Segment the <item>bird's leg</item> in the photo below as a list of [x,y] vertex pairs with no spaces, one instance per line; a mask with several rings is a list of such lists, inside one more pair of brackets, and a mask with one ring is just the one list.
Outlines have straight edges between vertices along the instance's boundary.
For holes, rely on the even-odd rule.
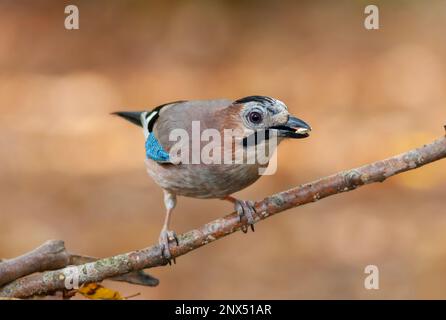
[[243,217],[246,217],[247,221],[247,223],[242,226],[241,230],[246,234],[248,230],[248,226],[250,226],[252,231],[254,232],[255,231],[254,226],[254,220],[253,215],[256,211],[255,210],[254,203],[253,201],[237,199],[231,196],[226,196],[226,197],[222,199],[225,200],[229,201],[234,204],[235,209],[239,215],[240,220],[241,222]]
[[[172,256],[170,252],[169,245],[169,241],[175,241],[178,246],[178,240],[176,235],[174,231],[169,230],[170,221],[171,219],[171,215],[176,204],[176,195],[165,190],[164,191],[164,201],[166,209],[166,214],[164,224],[159,237],[159,244],[163,247],[162,252],[163,257],[167,259],[169,264],[171,264],[171,258]],[[173,258],[173,262],[176,263],[175,258]]]

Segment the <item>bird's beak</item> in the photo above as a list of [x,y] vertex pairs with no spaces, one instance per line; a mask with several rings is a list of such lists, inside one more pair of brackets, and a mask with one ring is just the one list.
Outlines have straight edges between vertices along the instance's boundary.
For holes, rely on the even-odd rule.
[[114,112],[113,115],[116,115],[121,117],[127,120],[132,123],[142,127],[141,118],[141,116],[142,112]]
[[274,126],[270,128],[278,130],[279,134],[279,136],[293,138],[297,139],[304,138],[308,137],[311,130],[311,126],[302,120],[292,116],[289,116],[287,123],[283,124],[285,125]]

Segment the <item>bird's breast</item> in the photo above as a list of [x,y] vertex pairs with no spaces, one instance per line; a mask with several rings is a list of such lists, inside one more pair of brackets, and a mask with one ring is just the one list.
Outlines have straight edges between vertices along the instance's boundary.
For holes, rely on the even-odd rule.
[[160,164],[150,159],[146,159],[146,164],[147,172],[160,187],[178,195],[199,198],[222,198],[245,188],[256,181],[260,177],[258,164],[213,164],[209,165],[203,164],[182,164],[178,165],[168,164]]

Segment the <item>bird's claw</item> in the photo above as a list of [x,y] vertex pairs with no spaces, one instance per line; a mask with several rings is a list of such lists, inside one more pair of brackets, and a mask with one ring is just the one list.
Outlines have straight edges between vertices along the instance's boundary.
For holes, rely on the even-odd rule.
[[163,258],[165,258],[169,264],[170,266],[172,260],[175,265],[176,261],[174,257],[173,259],[170,251],[169,242],[170,242],[174,241],[178,247],[179,243],[179,242],[175,232],[170,230],[164,229],[160,232],[159,243],[162,247],[162,254]]
[[245,233],[249,232],[248,231],[248,226],[251,226],[250,227],[253,232],[255,231],[254,226],[254,219],[253,214],[255,214],[256,213],[253,201],[245,200],[236,200],[235,203],[235,209],[239,216],[241,222],[244,216],[245,218],[246,216],[247,221],[246,223],[242,225],[241,230]]

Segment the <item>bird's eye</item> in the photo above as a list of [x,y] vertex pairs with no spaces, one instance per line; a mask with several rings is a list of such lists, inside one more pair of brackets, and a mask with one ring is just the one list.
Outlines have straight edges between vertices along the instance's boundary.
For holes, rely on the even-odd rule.
[[254,124],[258,124],[262,122],[263,118],[263,115],[259,112],[255,111],[253,111],[249,113],[248,117],[250,122]]

